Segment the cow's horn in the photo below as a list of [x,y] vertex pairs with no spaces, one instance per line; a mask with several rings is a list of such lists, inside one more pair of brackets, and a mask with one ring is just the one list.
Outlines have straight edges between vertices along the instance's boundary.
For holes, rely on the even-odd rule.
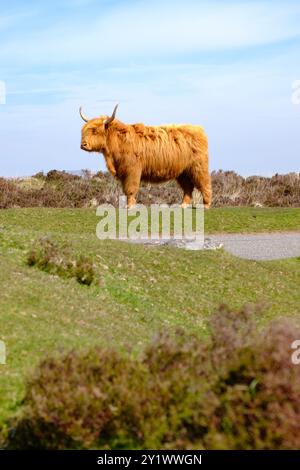
[[86,122],[90,121],[89,120],[82,112],[82,107],[80,107],[79,110],[80,115],[82,119]]
[[118,104],[117,104],[114,109],[112,114],[111,117],[108,118],[105,122],[105,126],[109,125],[115,118],[116,113],[118,106]]

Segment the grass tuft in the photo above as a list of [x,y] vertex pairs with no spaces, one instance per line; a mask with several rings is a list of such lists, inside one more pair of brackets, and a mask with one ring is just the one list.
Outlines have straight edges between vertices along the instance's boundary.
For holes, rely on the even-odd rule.
[[43,271],[63,277],[74,277],[78,282],[89,286],[94,281],[95,275],[94,265],[91,259],[85,256],[81,255],[76,258],[72,255],[71,248],[61,247],[47,237],[43,237],[36,241],[27,256],[27,262],[28,266],[34,266]]

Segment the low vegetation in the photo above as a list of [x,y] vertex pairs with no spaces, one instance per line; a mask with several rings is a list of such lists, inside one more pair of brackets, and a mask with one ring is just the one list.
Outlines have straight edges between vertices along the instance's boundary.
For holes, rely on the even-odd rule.
[[110,348],[94,348],[84,353],[70,352],[62,356],[45,359],[28,382],[20,416],[11,425],[7,443],[9,448],[58,449],[86,449],[91,448],[106,449],[297,449],[300,445],[300,437],[298,431],[300,416],[300,373],[291,361],[291,343],[300,336],[300,329],[290,320],[273,321],[266,329],[258,332],[255,319],[258,313],[249,307],[237,312],[222,306],[209,322],[210,337],[202,341],[196,336],[180,331],[158,335],[144,350],[139,358],[122,354]]
[[[0,434],[9,448],[179,448],[273,448],[287,449],[299,447],[296,429],[299,421],[297,368],[290,365],[290,341],[299,336],[300,277],[299,259],[259,262],[235,258],[222,250],[201,252],[186,251],[169,247],[146,247],[115,241],[97,239],[95,232],[98,220],[94,206],[102,202],[117,203],[119,188],[108,174],[99,174],[94,177],[87,173],[82,177],[54,171],[25,180],[0,180],[0,209],[1,315],[0,338],[6,343],[7,365],[0,365]],[[300,229],[299,179],[296,174],[265,179],[250,183],[234,174],[214,174],[215,196],[214,207],[205,213],[205,234],[217,232],[250,232]],[[178,202],[179,190],[171,184],[142,188],[140,197],[143,202]],[[242,309],[244,303],[261,305],[260,311]],[[228,207],[246,202],[251,206],[272,205],[279,207]],[[222,307],[214,316],[221,300],[234,310]],[[283,194],[287,184],[291,185],[290,193]],[[279,320],[289,314],[290,321]],[[158,330],[167,332],[156,337]]]
[[[92,238],[96,238],[96,227],[100,219],[96,214],[96,208],[78,208],[74,209],[60,208],[25,208],[21,209],[7,209],[0,212],[0,229],[6,229],[18,231],[21,235],[22,231],[29,231],[33,230],[41,236],[55,234],[61,236],[71,234],[84,235]],[[205,217],[204,222],[206,235],[217,233],[254,232],[283,231],[300,230],[300,208],[263,208],[241,207],[223,207],[221,208],[213,208],[205,212]]]
[[[64,172],[53,170],[45,174],[39,173],[30,178],[22,179],[8,179],[0,178],[0,208],[23,207],[67,207],[71,208],[90,207],[103,203],[118,204],[118,198],[122,193],[119,183],[110,174],[101,172],[94,175],[85,170],[82,177]],[[300,207],[300,176],[297,172],[285,175],[276,175],[270,178],[255,176],[244,178],[231,171],[212,172],[213,200],[213,207],[232,206],[277,207]],[[152,203],[178,203],[181,199],[181,191],[175,182],[169,182],[164,184],[157,185],[143,184],[139,192],[138,202],[148,205]]]
[[[0,365],[0,427],[7,433],[6,420],[16,413],[24,396],[25,378],[41,359],[58,351],[66,353],[71,350],[79,352],[95,347],[110,348],[121,353],[131,350],[138,357],[158,331],[165,330],[173,334],[177,328],[183,328],[185,332],[203,340],[209,336],[207,320],[222,300],[233,308],[239,310],[244,303],[261,304],[265,307],[256,317],[258,327],[266,325],[272,320],[289,314],[297,322],[299,318],[300,295],[299,290],[300,278],[299,259],[264,262],[249,261],[233,257],[222,250],[201,252],[188,251],[167,247],[144,247],[116,241],[101,241],[96,238],[95,229],[98,220],[93,209],[59,209],[33,208],[29,209],[9,209],[0,211],[0,279],[1,287],[0,306],[1,316],[0,339],[5,341],[7,353],[7,365]],[[214,219],[207,219],[207,225],[211,229],[224,227],[231,222],[238,226],[242,217],[250,223],[260,220],[259,211],[265,211],[265,224],[281,220],[280,211],[295,211],[299,209],[279,209],[275,218],[273,209],[248,208],[252,212],[246,215],[244,208],[217,208],[208,211],[206,217],[214,213]],[[77,281],[76,276],[61,276],[58,271],[59,259],[77,261],[81,256],[88,257],[92,264],[94,273],[93,281],[89,287]],[[48,240],[55,246],[50,265],[46,270],[37,268],[37,264],[45,265],[45,246],[41,247],[38,240]],[[35,266],[28,266],[28,255],[35,252]],[[289,215],[290,227],[295,216]],[[269,210],[273,215],[268,217]]]
[[69,247],[66,246],[60,247],[50,239],[46,237],[43,237],[38,240],[30,250],[27,257],[27,264],[30,266],[34,266],[45,272],[52,274],[56,274],[62,277],[74,277],[79,283],[89,285],[93,282],[95,274],[93,263],[91,259],[83,255],[76,258],[72,253]]

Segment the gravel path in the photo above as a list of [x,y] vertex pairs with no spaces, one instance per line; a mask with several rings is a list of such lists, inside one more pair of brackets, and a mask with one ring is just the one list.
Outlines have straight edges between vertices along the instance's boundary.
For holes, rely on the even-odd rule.
[[268,260],[295,257],[300,256],[300,232],[282,232],[278,233],[243,234],[228,234],[212,235],[209,237],[211,241],[217,245],[222,244],[225,250],[236,256],[243,258],[257,260]]
[[269,260],[293,257],[300,257],[300,232],[277,232],[275,233],[243,234],[218,234],[205,237],[204,245],[198,242],[190,242],[170,240],[150,241],[131,241],[134,243],[142,243],[146,245],[153,245],[157,246],[166,245],[173,246],[190,250],[201,250],[199,249],[213,250],[223,248],[230,253],[241,258],[256,260]]

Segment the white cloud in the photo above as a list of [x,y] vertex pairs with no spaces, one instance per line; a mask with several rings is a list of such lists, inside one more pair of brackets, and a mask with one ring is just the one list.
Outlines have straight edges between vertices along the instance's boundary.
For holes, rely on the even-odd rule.
[[[159,124],[165,122],[190,122],[204,125],[209,137],[212,168],[234,169],[244,174],[281,172],[299,169],[300,140],[298,136],[300,107],[291,105],[291,85],[293,80],[300,78],[299,45],[290,46],[283,51],[273,48],[271,54],[249,54],[246,47],[267,44],[297,37],[300,31],[299,22],[300,5],[295,2],[249,2],[245,3],[203,2],[160,3],[156,1],[145,3],[127,3],[126,7],[120,5],[98,17],[91,15],[79,24],[73,18],[42,32],[36,30],[32,35],[2,45],[0,57],[4,66],[10,61],[24,74],[11,70],[6,76],[8,96],[6,105],[0,108],[0,126],[3,142],[2,153],[7,158],[2,160],[1,171],[7,174],[22,174],[54,168],[76,169],[84,167],[103,168],[103,158],[96,155],[86,155],[79,147],[81,122],[77,109],[81,103],[88,116],[111,113],[114,103],[120,101],[118,117],[125,122],[140,122]],[[191,54],[198,52],[219,51],[214,66],[211,60],[199,61]],[[224,59],[223,51],[242,49],[236,60]],[[49,67],[39,68],[39,64],[53,65],[49,72]]]
[[158,57],[172,57],[206,51],[219,51],[274,43],[300,37],[299,21],[300,17],[300,5],[292,2],[287,8],[287,3],[250,1],[238,3],[213,1],[197,2],[189,0],[185,2],[156,1],[151,2],[123,3],[108,10],[101,7],[96,12],[94,8],[90,9],[91,15],[83,17],[81,21],[64,18],[62,22],[44,31],[35,31],[25,37],[4,42],[0,55],[1,60],[40,64],[76,62],[96,62],[100,64],[106,61],[114,62],[139,59],[145,62]]
[[[188,122],[203,125],[209,137],[212,169],[233,169],[243,174],[267,174],[297,170],[299,166],[300,141],[298,135],[300,106],[293,106],[290,101],[291,85],[294,78],[293,63],[297,57],[296,51],[283,57],[265,60],[259,67],[257,63],[242,63],[205,67],[193,64],[173,66],[140,67],[133,70],[125,68],[114,69],[104,72],[116,77],[108,81],[105,76],[99,80],[91,79],[81,86],[72,86],[71,94],[54,104],[25,105],[6,105],[0,114],[0,127],[5,138],[7,159],[5,165],[7,174],[18,174],[33,173],[41,169],[48,170],[52,168],[77,169],[88,167],[96,169],[105,168],[103,157],[96,155],[86,155],[79,147],[81,120],[78,113],[78,106],[83,103],[85,113],[91,117],[111,113],[115,102],[120,101],[118,118],[125,122],[144,122],[148,124],[158,124],[168,122]],[[131,80],[136,74],[143,76],[142,80]]]

